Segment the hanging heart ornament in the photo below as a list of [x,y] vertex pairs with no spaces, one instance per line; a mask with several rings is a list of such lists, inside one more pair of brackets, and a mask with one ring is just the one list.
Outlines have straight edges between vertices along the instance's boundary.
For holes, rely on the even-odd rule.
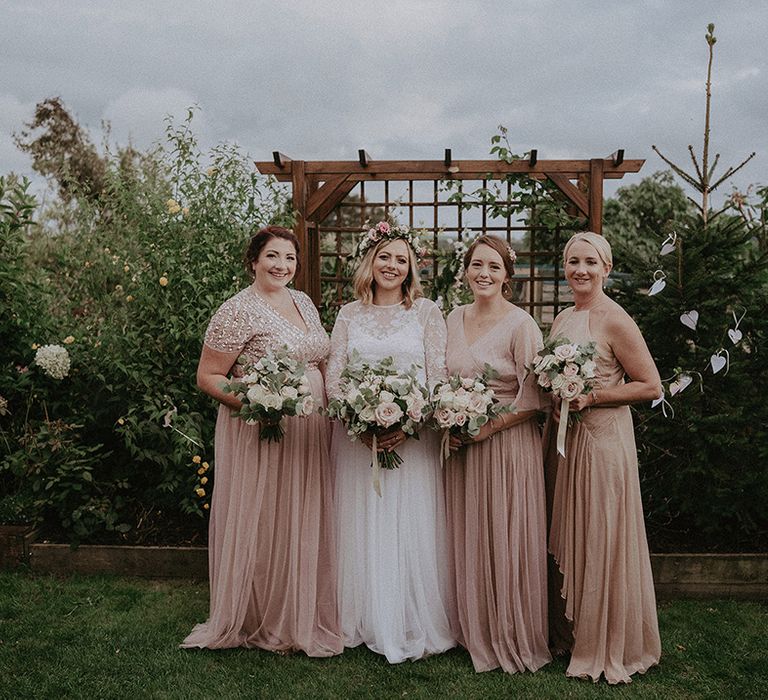
[[711,366],[714,374],[716,374],[720,371],[726,366],[727,362],[726,358],[718,353],[712,355],[710,359]]
[[662,291],[666,285],[665,279],[666,275],[662,270],[657,270],[654,274],[654,280],[655,280],[649,290],[648,295],[652,296]]
[[682,324],[695,331],[698,322],[699,314],[697,310],[691,310],[686,312],[685,312],[680,316],[680,320]]
[[690,375],[686,374],[680,374],[676,380],[669,385],[670,393],[672,396],[683,391],[692,383],[693,379]]
[[742,338],[743,336],[742,331],[737,328],[728,330],[728,335],[730,339],[734,345],[738,343]]

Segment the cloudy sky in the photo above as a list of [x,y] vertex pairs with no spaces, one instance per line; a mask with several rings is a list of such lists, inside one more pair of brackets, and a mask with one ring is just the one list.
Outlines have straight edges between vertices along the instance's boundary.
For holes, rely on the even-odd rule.
[[[233,140],[255,159],[270,159],[273,149],[303,159],[356,159],[357,148],[365,148],[375,159],[440,158],[448,146],[456,158],[484,158],[498,124],[507,126],[515,150],[538,149],[539,158],[590,158],[625,148],[627,158],[647,158],[644,176],[664,167],[650,146],[656,144],[673,159],[685,162],[689,142],[701,148],[707,51],[704,35],[708,21],[715,22],[717,39],[714,77],[713,148],[722,154],[721,162],[735,164],[754,149],[759,154],[735,181],[738,186],[768,181],[768,78],[766,73],[768,5],[764,0],[485,0],[264,0],[203,2],[199,0],[0,0],[3,34],[0,56],[0,171],[30,172],[29,161],[14,147],[11,135],[30,119],[37,101],[58,94],[98,141],[101,120],[111,121],[114,140],[146,146],[161,137],[164,114],[182,115],[188,105],[197,104],[196,130],[204,145]],[[623,183],[637,182],[640,176],[628,176]]]

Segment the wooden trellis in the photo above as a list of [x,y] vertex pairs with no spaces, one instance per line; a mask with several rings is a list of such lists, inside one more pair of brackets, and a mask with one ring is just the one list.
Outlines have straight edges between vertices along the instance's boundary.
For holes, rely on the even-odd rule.
[[[563,195],[571,213],[585,220],[581,228],[602,232],[603,181],[639,171],[645,160],[625,160],[623,149],[609,157],[580,160],[538,160],[536,150],[526,160],[453,160],[450,149],[446,149],[444,160],[397,161],[375,161],[363,150],[356,161],[312,161],[294,160],[275,151],[272,161],[255,162],[258,172],[292,184],[292,196],[296,219],[295,231],[302,245],[301,260],[302,268],[296,279],[297,287],[306,291],[317,305],[338,305],[348,298],[344,262],[364,224],[377,215],[392,216],[402,223],[432,232],[436,246],[440,235],[461,239],[466,231],[495,233],[505,238],[518,249],[516,285],[520,291],[516,302],[528,310],[541,322],[548,322],[564,301],[560,292],[562,274],[559,265],[560,236],[557,230],[544,249],[535,226],[508,217],[500,219],[489,216],[486,205],[481,204],[472,222],[460,203],[443,196],[442,181],[454,181],[462,187],[475,181],[475,187],[487,186],[489,182],[500,181],[502,185],[509,174],[522,174],[535,179],[549,179]],[[515,244],[524,235],[526,250]],[[507,182],[507,195],[513,192]]]

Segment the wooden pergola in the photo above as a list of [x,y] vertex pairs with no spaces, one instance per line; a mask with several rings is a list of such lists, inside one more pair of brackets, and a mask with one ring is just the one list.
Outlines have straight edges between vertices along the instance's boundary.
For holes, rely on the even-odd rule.
[[356,161],[313,161],[295,160],[275,151],[272,161],[261,161],[254,163],[261,174],[274,176],[279,182],[291,182],[293,205],[296,215],[295,231],[301,243],[301,270],[296,280],[297,286],[307,292],[316,304],[320,303],[321,293],[319,230],[324,221],[359,184],[373,181],[417,181],[504,180],[509,174],[523,174],[536,179],[549,179],[566,199],[573,213],[583,217],[589,230],[602,233],[603,180],[621,178],[626,174],[639,172],[645,160],[625,160],[623,148],[609,157],[578,160],[538,160],[536,151],[532,150],[528,159],[508,162],[501,160],[453,160],[450,149],[446,149],[443,160],[374,160],[362,149]]

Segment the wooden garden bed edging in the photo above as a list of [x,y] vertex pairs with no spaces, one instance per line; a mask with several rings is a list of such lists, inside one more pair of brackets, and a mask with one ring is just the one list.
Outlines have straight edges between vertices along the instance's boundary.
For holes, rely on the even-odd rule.
[[[30,568],[34,573],[59,575],[82,574],[110,574],[151,578],[180,578],[198,580],[207,580],[207,547],[160,547],[83,545],[73,551],[68,545],[50,544],[32,544],[30,558]],[[651,554],[657,596],[661,599],[672,598],[699,598],[720,597],[746,599],[768,600],[768,554]]]

